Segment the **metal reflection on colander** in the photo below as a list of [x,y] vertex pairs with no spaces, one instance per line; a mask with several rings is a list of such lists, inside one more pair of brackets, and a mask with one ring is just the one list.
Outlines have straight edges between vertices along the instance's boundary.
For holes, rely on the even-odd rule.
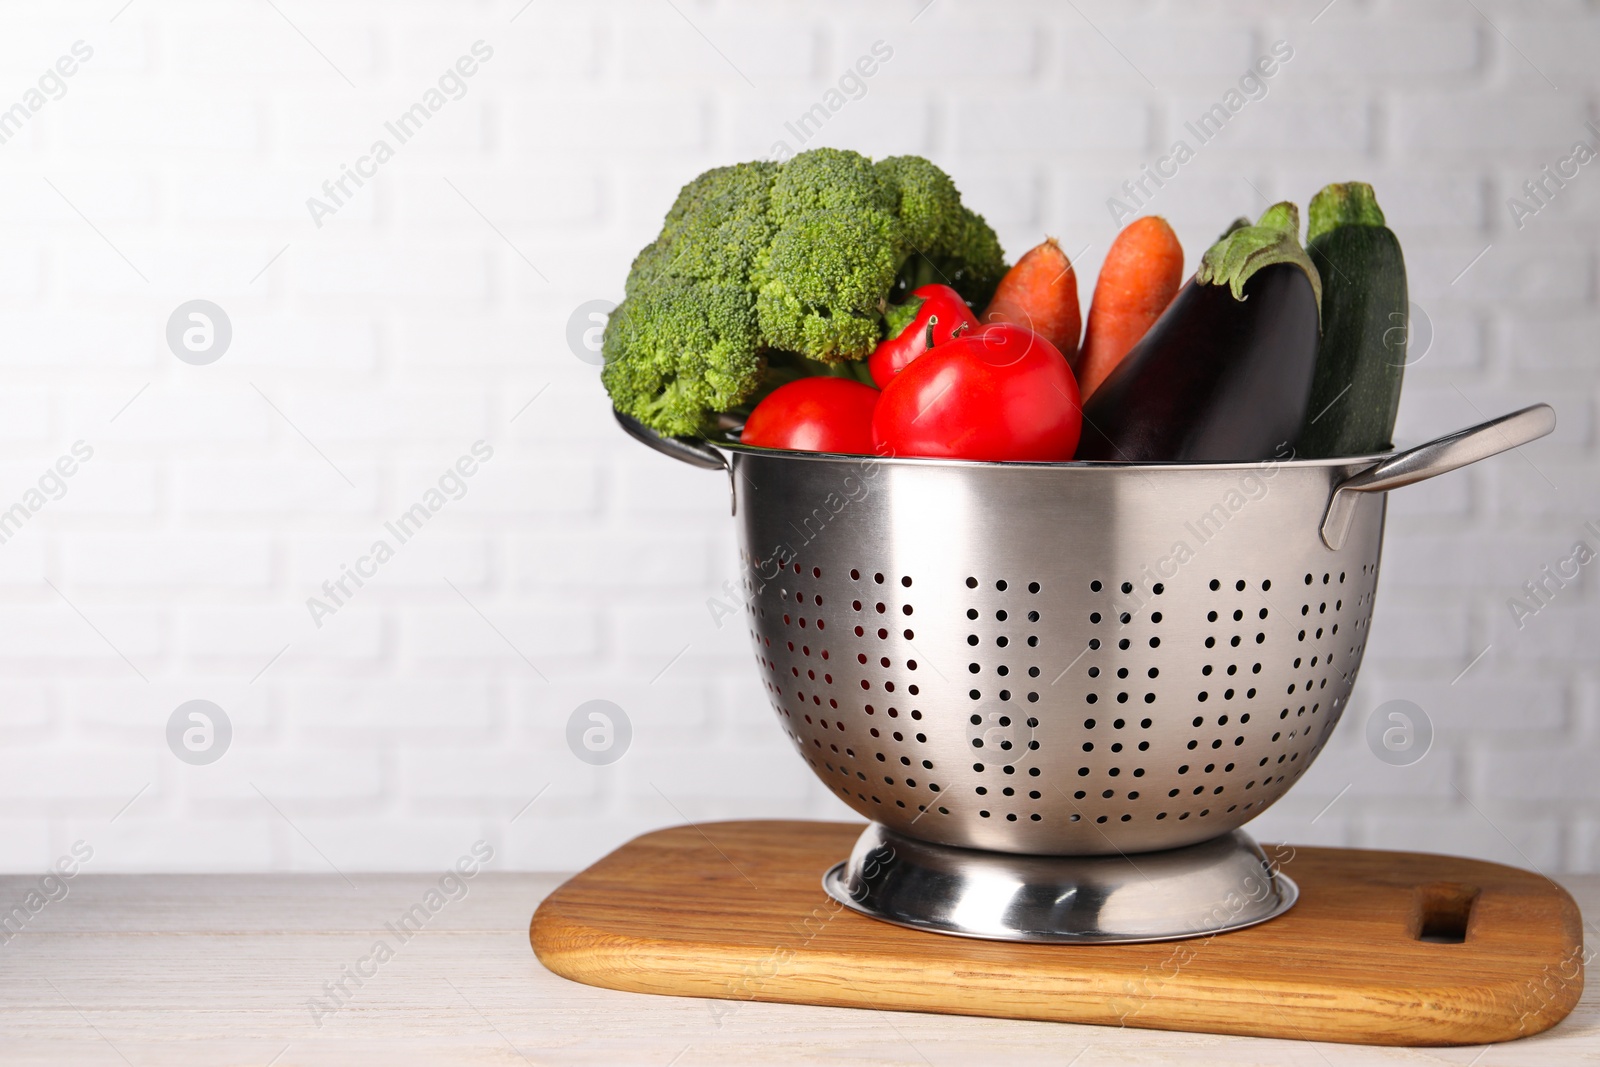
[[635,435],[699,466],[728,468],[739,527],[748,626],[770,702],[796,749],[833,792],[862,815],[899,833],[937,843],[1017,853],[1087,855],[1175,848],[1224,834],[1267,809],[1305,772],[1342,716],[1365,650],[1377,583],[1387,489],[1442,473],[1549,432],[1554,412],[1542,404],[1394,456],[1239,464],[1004,464],[831,456],[659,439],[625,421]]
[[749,625],[771,704],[803,758],[845,803],[894,831],[938,843],[1019,853],[1082,855],[1174,848],[1228,832],[1273,803],[1310,765],[1344,709],[1363,653],[1377,578],[1384,499],[1368,495],[1338,552],[1323,544],[1316,526],[1332,483],[1365,464],[1140,469],[956,467],[784,458],[742,452],[736,461]]
[[[1555,413],[1541,404],[1394,455],[1236,464],[986,463],[821,455],[661,438],[619,414],[624,429],[658,450],[729,476],[739,535],[747,623],[770,704],[798,752],[833,793],[872,823],[849,859],[828,873],[824,887],[845,904],[878,918],[940,932],[1035,941],[1122,941],[1187,936],[1264,922],[1293,904],[1294,885],[1274,873],[1240,826],[1271,806],[1308,770],[1345,711],[1368,641],[1379,573],[1386,491],[1473,463],[1551,432]],[[1208,887],[1229,885],[1239,871],[1258,871],[1269,891],[1250,909],[1195,928],[1183,916],[1209,913]],[[1129,856],[1164,850],[1159,883]]]

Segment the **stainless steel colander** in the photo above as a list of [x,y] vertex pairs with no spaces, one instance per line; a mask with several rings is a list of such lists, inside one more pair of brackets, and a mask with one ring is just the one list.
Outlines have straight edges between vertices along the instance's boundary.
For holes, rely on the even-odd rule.
[[1011,464],[817,455],[657,437],[622,415],[623,426],[645,443],[694,465],[728,471],[739,527],[748,623],[769,701],[800,755],[843,802],[896,835],[939,845],[1043,856],[1097,856],[1179,848],[1224,835],[1267,809],[1306,772],[1346,708],[1369,636],[1388,490],[1463,466],[1541,437],[1555,426],[1552,408],[1538,405],[1404,452],[1346,459],[1228,464]]

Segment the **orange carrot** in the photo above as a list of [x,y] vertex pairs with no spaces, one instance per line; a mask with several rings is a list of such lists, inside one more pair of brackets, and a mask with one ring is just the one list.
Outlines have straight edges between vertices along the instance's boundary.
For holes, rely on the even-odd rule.
[[1076,275],[1069,260],[1054,238],[1048,238],[1020,258],[1000,282],[992,299],[980,318],[980,323],[1007,322],[1023,326],[1039,334],[1049,341],[1071,362],[1076,355],[1082,323]]
[[1074,364],[1082,397],[1086,400],[1140,340],[1173,299],[1181,285],[1184,253],[1172,228],[1161,217],[1149,216],[1136,219],[1121,231],[1110,248],[1097,279],[1080,359]]

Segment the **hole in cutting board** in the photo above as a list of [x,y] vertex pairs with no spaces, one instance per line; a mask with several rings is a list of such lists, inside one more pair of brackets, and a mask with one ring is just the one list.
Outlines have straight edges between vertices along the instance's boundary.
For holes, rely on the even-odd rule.
[[1412,926],[1414,939],[1425,942],[1444,944],[1459,944],[1465,941],[1472,909],[1480,894],[1478,887],[1458,883],[1436,882],[1418,886],[1415,892],[1416,912]]

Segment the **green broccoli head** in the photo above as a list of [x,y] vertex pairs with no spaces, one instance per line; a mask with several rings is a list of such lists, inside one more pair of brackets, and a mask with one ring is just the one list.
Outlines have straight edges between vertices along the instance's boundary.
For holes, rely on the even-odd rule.
[[982,218],[963,207],[950,177],[921,157],[896,157],[875,163],[855,152],[816,148],[784,163],[755,162],[709,170],[685,186],[666,216],[661,234],[635,258],[621,303],[605,329],[603,380],[616,407],[661,432],[684,435],[707,432],[716,414],[735,408],[761,388],[766,352],[786,352],[830,364],[863,359],[883,336],[883,311],[890,299],[925,281],[944,281],[975,303],[986,301],[1006,269],[998,240]]
[[665,277],[629,295],[611,314],[604,336],[602,380],[618,408],[665,434],[688,436],[706,432],[713,414],[736,406],[760,386],[762,366],[753,295],[746,286]]
[[893,191],[895,199],[894,209],[900,218],[904,242],[914,251],[929,254],[944,254],[949,243],[949,237],[959,215],[965,211],[953,182],[941,169],[922,157],[900,156],[881,160],[874,168]]
[[955,288],[971,303],[980,307],[987,303],[1006,270],[1003,252],[995,233],[981,216],[962,205],[958,192],[948,175],[923,157],[901,156],[881,160],[875,167],[898,190],[897,214],[911,252],[902,264],[894,298],[898,299],[923,284],[943,283]]
[[950,285],[959,291],[970,304],[979,309],[988,304],[1007,269],[998,239],[983,217],[964,208],[950,223],[944,242],[912,254],[901,267],[891,299],[897,302],[922,285],[937,283]]
[[824,148],[800,154],[784,166],[773,185],[770,211],[779,231],[758,262],[755,274],[759,323],[769,345],[828,363],[865,356],[881,335],[881,308],[902,260],[903,234],[896,212],[898,189],[880,176],[870,160],[852,151]]
[[626,284],[627,295],[665,279],[691,279],[747,287],[754,260],[772,239],[775,230],[769,212],[770,190],[779,169],[777,163],[753,162],[706,171],[683,188],[666,216],[660,236],[638,254]]
[[771,347],[793,351],[827,363],[859,358],[870,351],[882,335],[881,309],[899,268],[894,245],[895,217],[879,210],[857,213],[821,210],[795,216],[778,234],[758,270],[757,312],[761,329]]

